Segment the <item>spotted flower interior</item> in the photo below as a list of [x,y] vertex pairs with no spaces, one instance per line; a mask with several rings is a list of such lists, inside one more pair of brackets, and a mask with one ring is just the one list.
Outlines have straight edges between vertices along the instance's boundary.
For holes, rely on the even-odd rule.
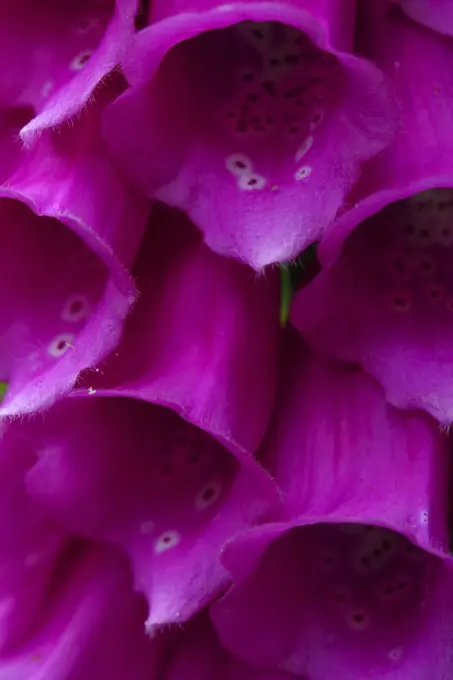
[[27,0],[14,4],[4,2],[0,10],[0,64],[8,64],[8,68],[2,67],[0,78],[0,106],[31,106],[36,117],[24,128],[24,136],[29,141],[34,132],[67,119],[79,111],[101,79],[117,64],[123,47],[122,42],[133,29],[133,14],[137,4],[136,0],[101,0],[76,2],[71,0],[63,3],[53,0],[37,3],[32,0]]
[[[224,645],[251,663],[281,668],[314,680],[324,680],[334,667],[339,678],[374,676],[384,679],[399,677],[424,678],[429,668],[446,668],[448,663],[443,652],[443,636],[452,624],[448,609],[452,600],[452,579],[448,565],[424,552],[398,534],[372,525],[320,525],[296,528],[274,541],[266,552],[256,572],[212,608],[213,619]],[[438,609],[440,594],[437,587],[443,582],[444,611]]]
[[[335,215],[345,191],[358,176],[360,162],[380,148],[390,133],[379,124],[371,136],[365,132],[372,116],[376,120],[386,92],[383,83],[378,95],[373,88],[374,74],[358,67],[353,57],[345,65],[333,54],[318,47],[307,34],[297,28],[274,21],[264,22],[243,21],[225,28],[203,32],[172,47],[156,66],[158,35],[153,42],[151,26],[148,60],[153,77],[140,87],[133,87],[106,112],[105,127],[107,141],[114,154],[146,194],[186,210],[204,233],[207,242],[215,251],[244,260],[257,269],[276,261],[290,259],[321,233]],[[126,142],[124,132],[124,121],[129,121]],[[320,192],[328,182],[333,191]],[[274,228],[276,219],[280,225],[278,233]]]
[[239,466],[235,458],[209,435],[183,420],[170,410],[137,400],[92,395],[86,397],[70,398],[54,407],[41,424],[30,424],[29,437],[36,447],[39,461],[28,475],[28,487],[33,497],[68,530],[79,535],[120,545],[131,559],[136,587],[147,595],[150,609],[147,625],[151,631],[155,625],[185,620],[227,584],[227,574],[219,562],[220,548],[229,537],[265,515],[267,500],[261,487],[259,475]]
[[324,270],[296,299],[292,318],[304,337],[328,353],[341,358],[359,362],[382,383],[390,400],[398,406],[416,405],[426,409],[444,423],[453,420],[453,391],[449,377],[453,364],[450,339],[453,328],[453,282],[450,265],[453,246],[453,191],[449,189],[434,189],[390,205],[358,226],[345,242],[342,254],[333,266]]
[[22,203],[9,199],[0,199],[0,265],[8,283],[8,294],[3,296],[0,311],[1,380],[9,385],[5,403],[26,388],[33,381],[40,381],[54,365],[58,359],[68,352],[77,352],[77,337],[95,311],[98,303],[104,293],[107,277],[107,268],[97,256],[73,233],[64,225],[55,219],[37,216]]

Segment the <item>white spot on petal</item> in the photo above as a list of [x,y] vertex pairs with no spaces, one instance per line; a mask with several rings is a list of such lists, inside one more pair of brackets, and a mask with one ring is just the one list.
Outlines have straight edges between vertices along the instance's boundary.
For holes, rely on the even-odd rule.
[[399,293],[395,293],[391,296],[390,303],[393,311],[404,314],[410,311],[411,307],[411,300],[410,296],[406,293],[402,292],[397,292]]
[[163,533],[159,536],[154,545],[154,551],[157,553],[161,553],[171,549],[175,547],[179,544],[181,539],[181,535],[177,531],[171,530]]
[[61,319],[70,323],[76,323],[88,317],[90,313],[90,307],[88,299],[81,295],[77,294],[68,299],[61,314]]
[[197,495],[195,501],[195,505],[197,509],[201,511],[206,509],[215,503],[218,499],[221,493],[222,489],[221,484],[217,482],[213,482],[206,485]]
[[388,655],[388,658],[395,661],[400,659],[402,655],[402,649],[400,648],[395,648],[390,651]]
[[228,171],[237,176],[247,175],[251,175],[253,172],[253,165],[251,160],[246,156],[242,154],[233,154],[228,156],[225,164]]
[[258,174],[250,174],[246,175],[243,175],[238,178],[238,188],[248,191],[260,190],[263,189],[266,184],[266,179]]
[[67,350],[71,345],[75,338],[74,334],[70,333],[61,333],[54,338],[49,344],[47,349],[49,354],[53,357],[58,358],[62,356]]
[[297,151],[295,157],[295,161],[298,162],[302,159],[312,146],[314,141],[314,137],[310,134],[303,142]]
[[145,535],[149,534],[153,532],[155,527],[153,520],[149,520],[144,522],[140,525],[140,533]]
[[310,166],[303,166],[295,173],[294,177],[297,181],[306,179],[307,178],[311,175],[312,169]]
[[53,81],[49,80],[44,83],[44,84],[41,90],[41,95],[45,98],[47,98],[51,91],[53,86]]
[[355,630],[360,631],[366,630],[370,623],[370,617],[367,612],[361,609],[357,609],[349,612],[346,618],[348,625]]
[[86,49],[75,56],[69,65],[70,70],[77,71],[82,69],[86,64],[92,55],[94,50]]

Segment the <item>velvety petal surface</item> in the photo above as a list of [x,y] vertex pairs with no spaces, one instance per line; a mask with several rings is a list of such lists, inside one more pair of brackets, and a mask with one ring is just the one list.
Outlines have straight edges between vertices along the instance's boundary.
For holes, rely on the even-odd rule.
[[167,647],[161,666],[162,677],[166,680],[211,680],[216,677],[220,677],[224,680],[295,680],[295,676],[285,672],[253,668],[227,652],[221,645],[210,621],[206,613],[203,613],[191,621],[175,638]]
[[133,591],[127,564],[116,554],[103,549],[81,545],[70,553],[52,582],[41,625],[25,643],[0,658],[0,679],[7,680],[97,680],[104,678],[115,680],[149,680],[154,677],[155,659],[155,649],[145,634],[144,623],[145,608],[142,600]]
[[204,245],[200,234],[182,212],[156,204],[133,273],[140,295],[132,314],[127,321],[123,340],[105,364],[99,364],[99,370],[85,374],[79,386],[104,393],[133,397],[172,408],[184,418],[215,437],[237,456],[244,460],[257,451],[268,425],[274,402],[279,370],[279,279],[277,270],[258,276],[246,266],[214,254]]
[[28,634],[35,629],[45,610],[49,587],[63,553],[69,543],[69,538],[57,524],[49,519],[36,502],[27,495],[25,484],[26,472],[37,462],[33,450],[20,435],[20,428],[14,427],[2,432],[0,443],[0,660],[8,649],[22,643]]
[[446,679],[451,669],[453,574],[448,555],[448,504],[449,455],[446,439],[426,415],[398,411],[386,403],[381,390],[370,378],[353,368],[316,357],[293,336],[287,346],[279,403],[263,451],[264,460],[281,489],[286,512],[282,521],[252,530],[233,541],[222,556],[235,585],[223,599],[212,606],[212,618],[225,646],[248,662],[264,667],[285,669],[313,680],[326,680],[334,667],[338,678],[425,679],[431,674]]
[[5,110],[4,149],[10,172],[0,187],[0,267],[3,273],[6,291],[0,305],[0,380],[9,385],[0,409],[0,415],[10,415],[31,411],[50,403],[60,394],[69,391],[81,370],[95,364],[117,345],[124,320],[135,298],[135,286],[125,268],[132,263],[147,221],[149,207],[147,202],[138,198],[117,174],[107,159],[99,135],[99,118],[103,101],[110,96],[110,90],[104,90],[97,105],[79,117],[73,125],[44,133],[30,150],[22,149],[14,138],[20,111]]
[[355,16],[355,2],[297,0],[293,2],[233,2],[226,6],[207,0],[152,3],[151,26],[136,35],[123,67],[131,88],[106,111],[104,130],[108,145],[120,165],[145,194],[187,211],[214,251],[243,260],[259,271],[267,264],[290,259],[323,234],[360,172],[361,163],[382,149],[394,132],[394,112],[383,76],[373,65],[346,52],[351,50]]
[[62,122],[78,113],[91,97],[95,88],[123,57],[128,42],[134,30],[134,18],[138,4],[137,0],[68,0],[64,2],[53,0],[38,3],[33,0],[6,0],[0,9],[0,106],[9,105],[30,107],[33,112],[33,120],[27,124],[22,133],[24,139],[29,143],[37,132]]
[[294,324],[309,342],[326,353],[359,363],[382,383],[389,400],[397,406],[423,408],[445,424],[453,421],[453,390],[450,378],[453,368],[453,356],[450,339],[453,328],[453,284],[450,263],[453,242],[452,105],[453,44],[450,39],[439,35],[409,20],[389,2],[362,2],[360,30],[366,54],[392,75],[401,110],[401,130],[395,143],[371,162],[350,199],[350,209],[339,219],[317,252],[325,270],[296,297],[292,317]]
[[453,35],[453,4],[448,0],[396,0],[406,14],[415,21],[419,22],[430,28],[443,34]]
[[227,573],[219,561],[220,551],[228,539],[266,517],[277,498],[273,485],[256,464],[242,465],[208,434],[188,423],[169,409],[133,399],[93,395],[68,398],[54,407],[41,421],[30,426],[30,439],[37,448],[39,461],[28,475],[28,489],[46,510],[71,532],[119,545],[131,559],[136,587],[147,595],[149,606],[148,627],[151,632],[155,626],[185,620],[228,585]]

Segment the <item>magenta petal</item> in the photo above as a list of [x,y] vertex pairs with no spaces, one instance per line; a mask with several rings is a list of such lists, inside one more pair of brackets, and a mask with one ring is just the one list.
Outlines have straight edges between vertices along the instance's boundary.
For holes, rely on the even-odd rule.
[[363,2],[362,28],[366,53],[392,74],[402,113],[401,131],[393,145],[370,164],[350,199],[353,208],[340,218],[319,248],[319,256],[325,270],[295,298],[292,320],[303,336],[314,346],[328,354],[359,363],[383,384],[388,399],[397,406],[423,408],[445,424],[453,421],[453,386],[450,378],[453,368],[451,337],[453,330],[453,281],[450,264],[453,244],[453,175],[451,161],[453,150],[453,69],[453,45],[450,40],[412,22],[398,11],[391,12],[389,2]]
[[[359,371],[318,357],[309,352],[295,337],[286,349],[286,367],[276,414],[263,450],[267,467],[281,488],[286,514],[285,521],[257,528],[232,541],[222,555],[236,585],[212,610],[213,620],[227,649],[253,664],[284,669],[317,680],[325,680],[332,667],[340,678],[364,677],[426,679],[427,668],[442,678],[447,661],[439,652],[440,640],[453,635],[451,566],[447,565],[448,541],[448,496],[449,460],[447,442],[434,423],[424,415],[401,412],[386,404],[380,388]],[[445,587],[445,604],[441,606],[441,589]]]
[[162,675],[162,680],[211,680],[219,676],[224,680],[296,680],[295,676],[283,672],[253,668],[230,654],[222,647],[207,615],[203,613],[192,621],[169,645],[165,655],[169,661],[163,665],[165,669]]
[[0,658],[0,680],[99,680],[104,677],[113,680],[150,680],[153,676],[155,650],[145,635],[143,602],[133,592],[127,567],[117,555],[106,550],[85,547],[72,554],[52,584],[47,605],[46,615],[39,630],[24,644],[11,653]]
[[68,541],[67,535],[54,523],[49,520],[34,500],[27,495],[25,485],[25,474],[34,465],[36,458],[31,447],[21,438],[19,429],[14,427],[3,433],[0,445],[0,648],[2,656],[8,648],[20,644],[28,633],[35,628],[40,617],[45,611],[49,586]]
[[172,408],[184,418],[221,441],[225,447],[244,460],[256,452],[266,431],[274,402],[279,366],[279,282],[276,270],[257,277],[248,267],[215,255],[203,244],[199,233],[182,213],[158,204],[154,211],[133,272],[140,294],[139,300],[126,324],[125,334],[119,346],[99,371],[86,374],[79,386],[100,390],[104,393],[133,397]]
[[453,5],[450,0],[395,0],[402,8],[407,15],[414,20],[434,30],[447,35],[453,35]]
[[72,532],[119,545],[131,559],[136,587],[147,595],[149,605],[148,627],[186,620],[229,583],[227,573],[219,561],[220,551],[228,538],[263,520],[277,500],[273,484],[256,466],[242,465],[213,438],[183,420],[170,410],[138,400],[92,395],[67,399],[52,408],[41,423],[30,425],[29,438],[38,449],[39,462],[28,474],[28,487],[31,493],[53,517]]
[[68,0],[64,2],[57,0],[37,3],[33,0],[15,3],[3,3],[0,12],[0,104],[31,107],[36,116],[22,131],[23,138],[29,143],[37,132],[62,122],[78,113],[92,95],[96,86],[122,59],[128,42],[134,31],[134,17],[138,4],[137,0]]
[[369,63],[344,52],[351,49],[355,15],[353,2],[299,0],[293,3],[234,2],[224,7],[210,1],[169,3],[154,1],[150,16],[156,23],[136,35],[123,69],[132,87],[106,110],[105,135],[113,155],[144,194],[185,210],[202,230],[207,244],[215,251],[244,261],[259,270],[269,263],[291,259],[308,244],[322,236],[360,172],[361,163],[382,149],[395,132],[393,110],[382,74]]
[[1,333],[0,379],[8,384],[8,391],[0,409],[0,415],[10,415],[31,411],[49,404],[59,395],[71,389],[80,371],[95,364],[117,345],[125,318],[135,298],[135,286],[125,268],[133,262],[147,219],[148,204],[134,195],[107,161],[98,134],[100,107],[94,107],[70,127],[43,134],[32,148],[15,157],[15,169],[0,188],[0,220],[3,227],[0,254],[0,268],[9,288],[0,305]]
[[275,484],[252,458],[263,438],[273,406],[278,364],[278,290],[274,276],[258,278],[245,266],[215,255],[202,243],[200,235],[182,214],[158,205],[143,244],[135,272],[141,296],[127,324],[123,340],[105,364],[83,378],[88,390],[81,390],[54,408],[41,423],[31,424],[30,441],[37,447],[40,461],[28,477],[31,491],[72,532],[120,545],[132,559],[136,587],[144,591],[150,604],[148,627],[185,620],[228,584],[227,573],[218,560],[222,546],[230,537],[263,520],[279,502]]

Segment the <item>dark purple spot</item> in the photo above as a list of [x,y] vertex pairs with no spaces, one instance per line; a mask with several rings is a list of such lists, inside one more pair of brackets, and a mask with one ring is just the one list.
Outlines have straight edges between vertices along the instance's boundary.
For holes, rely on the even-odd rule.
[[259,100],[259,98],[257,94],[251,94],[247,95],[247,101],[253,103],[258,102]]
[[429,296],[433,299],[438,299],[440,296],[440,290],[437,288],[431,288],[429,294]]
[[391,543],[388,539],[384,539],[381,544],[383,550],[387,551],[391,549]]
[[428,238],[429,236],[429,230],[427,229],[422,229],[420,232],[420,237],[424,239]]
[[235,114],[233,112],[229,111],[228,113],[227,111],[226,117],[230,119],[234,118],[235,116]]
[[209,487],[203,492],[202,497],[203,501],[208,502],[214,497],[215,493],[214,489],[211,487]]
[[270,125],[274,125],[275,123],[275,119],[270,117],[266,118],[266,124]]
[[270,58],[269,61],[270,65],[274,66],[278,66],[280,63],[279,59],[275,58]]
[[300,59],[300,56],[296,54],[287,54],[289,55],[285,55],[285,61],[287,64],[291,64],[291,65],[299,63]]
[[257,184],[257,180],[253,178],[252,178],[248,180],[247,184],[250,186],[255,186]]
[[404,229],[405,233],[409,235],[413,235],[415,231],[415,229],[413,225],[411,224],[407,224]]
[[67,341],[65,340],[60,340],[57,344],[57,349],[58,351],[62,351],[66,349],[67,345]]
[[448,200],[450,201],[441,201],[438,203],[438,207],[440,211],[443,211],[449,208],[453,207],[453,200]]
[[335,601],[338,603],[344,603],[345,601],[345,595],[341,593],[336,593],[334,597]]
[[284,97],[287,98],[293,98],[298,96],[302,92],[302,88],[298,87],[300,88],[295,88],[284,92]]
[[417,207],[418,211],[422,212],[423,211],[431,205],[432,205],[433,201],[431,200],[423,200],[425,201],[420,201],[417,203]]
[[270,95],[271,96],[275,96],[277,92],[277,89],[275,85],[272,81],[266,81],[264,82],[263,82],[262,86],[266,93]]
[[252,117],[251,120],[254,123],[259,123],[259,118],[255,116],[256,117]]
[[432,270],[433,266],[433,265],[432,261],[428,260],[423,260],[421,264],[422,269],[426,271]]
[[258,29],[253,29],[252,31],[252,35],[260,41],[264,39],[264,35],[263,32]]
[[79,57],[78,62],[79,65],[83,65],[87,63],[91,57],[92,56],[91,53],[85,53]]
[[401,258],[398,257],[393,260],[393,264],[395,269],[399,274],[403,274],[405,270],[404,262],[405,261]]
[[299,127],[297,126],[292,126],[289,128],[289,132],[292,134],[297,134],[299,131]]
[[370,565],[370,561],[369,557],[364,556],[362,557],[361,557],[360,561],[363,566],[368,566]]
[[375,527],[372,525],[366,525],[365,527],[365,531],[369,532],[373,532],[375,531]]
[[170,464],[165,464],[162,468],[162,474],[165,476],[169,476],[172,472],[172,468]]
[[441,235],[445,237],[448,237],[450,234],[451,233],[449,228],[447,227],[445,228],[443,228],[441,232]]
[[377,548],[373,550],[373,554],[375,557],[379,557],[380,556],[382,551],[379,549]]
[[312,121],[313,123],[317,123],[320,122],[321,118],[321,116],[320,114],[316,114],[313,118]]
[[407,302],[406,298],[402,297],[396,297],[394,300],[394,305],[397,307],[404,308],[407,306]]
[[397,589],[401,591],[406,589],[408,586],[408,582],[406,581],[401,581],[396,585]]
[[73,314],[79,314],[83,307],[83,302],[79,300],[75,300],[71,303],[70,308],[70,312]]
[[359,624],[363,622],[364,621],[364,617],[362,614],[358,613],[353,615],[352,619],[354,622]]
[[190,464],[196,464],[200,461],[200,457],[199,454],[195,453],[193,453],[189,456],[188,460]]
[[246,132],[248,128],[248,126],[247,121],[244,120],[240,120],[236,128],[237,132]]
[[237,160],[234,164],[238,169],[244,169],[246,168],[246,164],[242,161],[241,160]]
[[164,536],[164,538],[162,540],[163,543],[167,544],[171,541],[171,537],[167,536]]
[[385,595],[391,595],[395,592],[394,591],[393,587],[389,586],[387,586],[383,591]]
[[244,73],[242,79],[244,82],[253,82],[254,78],[253,74],[249,73]]

